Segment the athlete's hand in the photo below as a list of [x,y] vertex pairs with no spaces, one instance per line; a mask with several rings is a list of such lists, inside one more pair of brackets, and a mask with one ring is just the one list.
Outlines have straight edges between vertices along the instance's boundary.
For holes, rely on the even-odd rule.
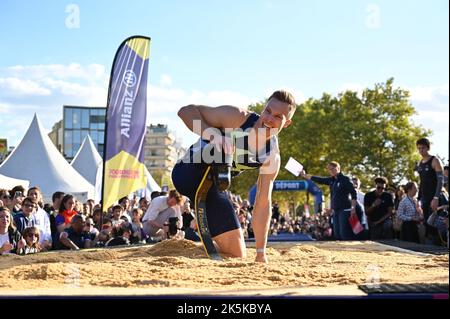
[[263,253],[257,253],[256,255],[255,262],[268,263],[268,259],[265,253],[265,252]]
[[217,151],[222,152],[222,149],[225,154],[232,154],[233,152],[233,145],[232,140],[230,137],[218,135],[216,135],[218,134],[214,135],[210,141],[210,144],[214,145]]

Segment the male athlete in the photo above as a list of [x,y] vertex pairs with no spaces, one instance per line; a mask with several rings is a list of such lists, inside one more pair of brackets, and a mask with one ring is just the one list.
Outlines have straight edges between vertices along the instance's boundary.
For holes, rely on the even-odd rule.
[[[212,107],[200,105],[190,105],[182,107],[177,114],[190,130],[200,136],[199,141],[191,146],[184,158],[179,161],[175,166],[172,173],[172,178],[175,188],[182,194],[188,197],[195,203],[197,190],[204,179],[208,167],[217,163],[218,157],[211,158],[211,153],[205,150],[213,148],[216,154],[224,153],[233,156],[232,170],[233,175],[248,169],[259,169],[259,175],[257,185],[258,190],[253,211],[253,226],[256,244],[256,262],[267,262],[266,249],[268,230],[270,225],[272,188],[280,167],[280,155],[277,137],[281,130],[289,126],[296,107],[294,97],[289,92],[279,90],[273,93],[269,98],[266,106],[261,115],[233,106],[225,105],[217,107]],[[228,197],[227,192],[223,191],[220,186],[213,184],[207,193],[206,202],[206,212],[210,233],[219,251],[223,256],[232,257],[246,257],[246,249],[243,234],[233,206]]]

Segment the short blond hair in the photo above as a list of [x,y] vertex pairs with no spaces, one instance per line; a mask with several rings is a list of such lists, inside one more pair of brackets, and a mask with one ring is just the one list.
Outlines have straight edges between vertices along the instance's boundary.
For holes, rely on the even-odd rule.
[[335,161],[332,161],[328,163],[327,166],[329,166],[340,169],[340,165],[339,163]]
[[296,104],[294,96],[291,93],[284,90],[278,90],[274,92],[271,95],[268,100],[274,98],[280,101],[289,105],[289,118],[293,118],[292,117],[296,109]]

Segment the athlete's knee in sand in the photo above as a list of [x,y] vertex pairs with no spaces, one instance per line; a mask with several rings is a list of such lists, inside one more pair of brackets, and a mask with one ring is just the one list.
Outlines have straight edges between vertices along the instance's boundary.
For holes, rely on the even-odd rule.
[[236,229],[221,234],[214,237],[215,245],[218,251],[222,256],[230,258],[246,258],[246,250],[244,238],[241,229]]

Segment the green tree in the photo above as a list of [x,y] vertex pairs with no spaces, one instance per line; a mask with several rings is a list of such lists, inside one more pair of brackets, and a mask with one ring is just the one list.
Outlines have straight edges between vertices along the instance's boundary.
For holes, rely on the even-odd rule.
[[409,101],[409,92],[400,88],[394,88],[392,77],[384,83],[378,84],[372,89],[366,88],[360,97],[354,92],[348,91],[339,95],[339,109],[336,114],[338,120],[333,122],[333,136],[328,136],[330,142],[334,141],[336,147],[326,160],[335,160],[340,162],[346,172],[358,176],[368,185],[372,186],[374,176],[386,176],[392,184],[396,185],[407,180],[414,180],[414,166],[418,156],[415,146],[415,141],[420,137],[427,137],[432,133],[412,123],[412,116],[417,113]]

